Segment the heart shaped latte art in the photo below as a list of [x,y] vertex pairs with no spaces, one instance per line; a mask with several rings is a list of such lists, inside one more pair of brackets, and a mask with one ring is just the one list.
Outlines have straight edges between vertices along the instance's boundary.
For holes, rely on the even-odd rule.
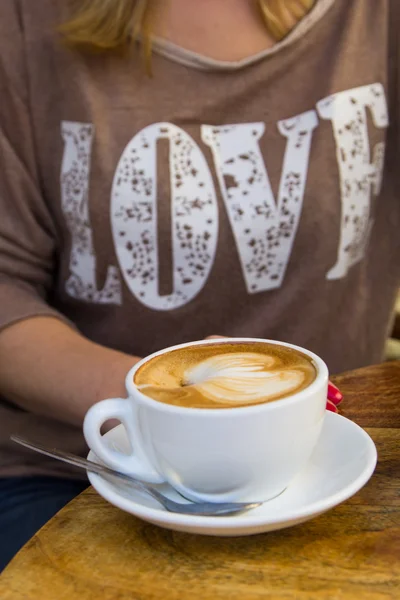
[[278,359],[272,356],[241,352],[242,353],[230,353],[213,356],[197,364],[185,373],[184,385],[193,385],[204,395],[217,402],[247,403],[251,404],[262,399],[268,400],[294,392],[301,386],[305,378],[305,374],[303,370],[289,367],[285,368]]

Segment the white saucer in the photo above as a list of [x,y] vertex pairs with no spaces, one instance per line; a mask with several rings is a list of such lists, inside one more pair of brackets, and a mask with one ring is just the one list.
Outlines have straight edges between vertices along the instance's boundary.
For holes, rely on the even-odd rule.
[[[327,412],[321,436],[313,455],[306,467],[280,496],[247,513],[226,517],[211,517],[191,516],[168,512],[155,501],[143,494],[133,491],[129,493],[97,475],[89,473],[89,480],[98,493],[113,505],[146,521],[165,528],[185,532],[218,536],[240,536],[272,531],[296,525],[315,517],[348,499],[363,487],[373,474],[377,460],[377,453],[374,443],[366,432],[353,422],[337,414]],[[128,452],[129,444],[123,427],[119,426],[106,434],[106,438],[112,446]],[[183,501],[168,485],[160,486],[160,490],[174,500]],[[97,460],[96,456],[90,451],[88,459]]]

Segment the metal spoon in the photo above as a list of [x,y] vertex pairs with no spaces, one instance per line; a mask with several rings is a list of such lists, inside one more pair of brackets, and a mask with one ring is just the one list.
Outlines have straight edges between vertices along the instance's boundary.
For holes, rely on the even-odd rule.
[[78,467],[97,474],[107,479],[109,477],[115,478],[132,488],[145,493],[157,500],[166,510],[177,513],[202,516],[226,516],[256,508],[262,504],[261,502],[239,503],[224,503],[202,502],[180,503],[173,501],[162,494],[150,484],[145,483],[130,476],[95,462],[84,459],[79,456],[61,451],[55,448],[49,448],[38,443],[34,443],[30,441],[15,435],[11,435],[9,439],[25,447],[45,455]]

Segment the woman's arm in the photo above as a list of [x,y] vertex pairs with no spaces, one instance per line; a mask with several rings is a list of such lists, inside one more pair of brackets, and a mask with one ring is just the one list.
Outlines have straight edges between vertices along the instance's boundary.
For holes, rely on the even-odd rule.
[[[124,377],[137,358],[96,345],[83,337],[67,322],[66,317],[49,305],[48,300],[54,289],[60,241],[54,215],[61,198],[57,195],[46,199],[42,188],[39,162],[36,152],[37,145],[31,116],[25,42],[23,27],[22,3],[11,0],[0,0],[0,395],[26,410],[53,417],[69,423],[80,425],[87,409],[96,401],[109,396],[124,395]],[[59,169],[56,157],[54,165],[49,164],[47,169]]]
[[51,317],[36,317],[19,322],[0,332],[0,395],[27,410],[72,424],[80,426],[86,412],[95,402],[108,397],[126,397],[124,382],[126,373],[139,359],[98,345],[84,338],[77,332],[61,321]]

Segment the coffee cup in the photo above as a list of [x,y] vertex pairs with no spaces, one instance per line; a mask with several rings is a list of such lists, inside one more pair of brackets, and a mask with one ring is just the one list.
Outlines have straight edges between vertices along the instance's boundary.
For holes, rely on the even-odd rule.
[[[279,495],[305,466],[317,443],[324,421],[328,383],[328,370],[323,360],[308,350],[283,342],[245,338],[225,338],[184,344],[162,350],[142,360],[131,369],[126,378],[127,399],[115,398],[96,403],[88,412],[84,421],[84,435],[89,446],[102,461],[120,471],[154,484],[167,482],[184,496],[192,500],[213,501],[265,501]],[[110,448],[100,432],[102,426],[108,419],[119,419],[125,428],[133,451],[127,455]]]

